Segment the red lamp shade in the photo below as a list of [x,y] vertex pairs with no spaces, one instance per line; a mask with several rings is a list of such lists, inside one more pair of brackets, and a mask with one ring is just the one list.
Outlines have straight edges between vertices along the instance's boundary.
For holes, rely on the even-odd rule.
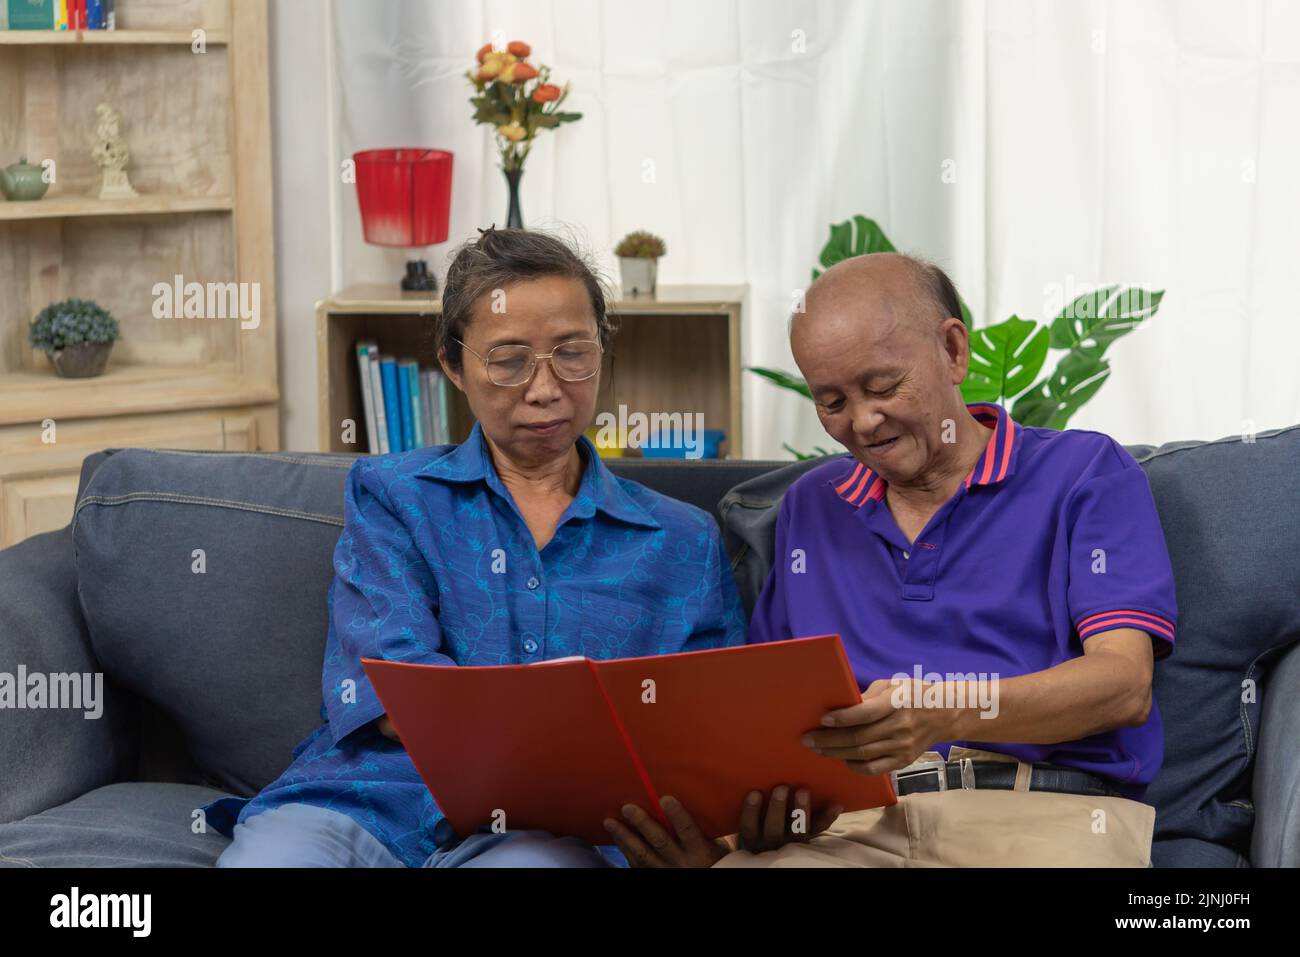
[[365,242],[376,245],[407,248],[428,246],[447,241],[448,237],[453,154],[442,150],[406,148],[362,151],[355,154],[356,184]]

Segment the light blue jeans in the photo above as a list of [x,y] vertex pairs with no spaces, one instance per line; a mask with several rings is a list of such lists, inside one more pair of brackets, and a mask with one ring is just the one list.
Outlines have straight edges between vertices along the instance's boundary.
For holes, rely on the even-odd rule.
[[[345,814],[306,804],[286,804],[251,816],[234,828],[232,842],[217,860],[216,867],[400,867],[404,866],[378,839]],[[450,847],[436,851],[424,861],[422,867],[602,867],[617,866],[597,848],[573,837],[558,838],[540,829],[493,834],[477,833]]]

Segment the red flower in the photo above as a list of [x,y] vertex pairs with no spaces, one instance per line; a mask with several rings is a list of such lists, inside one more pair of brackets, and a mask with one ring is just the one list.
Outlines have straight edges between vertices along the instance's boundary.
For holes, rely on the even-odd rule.
[[533,91],[532,98],[535,102],[542,103],[557,100],[561,93],[561,88],[554,84],[541,84]]
[[507,51],[522,59],[530,55],[531,49],[530,45],[521,41],[510,41],[507,46]]
[[508,82],[517,83],[521,83],[535,78],[539,75],[537,70],[530,64],[523,62],[513,63],[513,70]]
[[489,42],[479,49],[476,54],[476,59],[479,64],[483,63],[485,58],[493,49],[491,42]]

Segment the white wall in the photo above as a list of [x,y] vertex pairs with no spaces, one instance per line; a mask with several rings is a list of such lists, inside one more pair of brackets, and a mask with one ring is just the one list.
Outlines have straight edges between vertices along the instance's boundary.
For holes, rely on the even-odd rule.
[[[611,246],[630,228],[648,227],[668,240],[660,282],[750,282],[744,362],[793,367],[784,335],[793,291],[805,285],[830,223],[860,212],[878,219],[898,245],[946,265],[981,325],[1013,314],[1043,320],[1047,300],[1086,283],[1133,282],[1168,291],[1160,312],[1147,326],[1110,349],[1114,375],[1071,424],[1109,432],[1125,443],[1212,437],[1300,422],[1300,341],[1292,279],[1300,247],[1300,3],[1295,0],[1076,0],[642,0],[636,4],[595,0],[332,0],[277,0],[272,4],[277,226],[286,448],[316,447],[313,303],[333,284],[384,279],[401,271],[402,254],[364,245],[351,187],[337,190],[331,241],[329,185],[341,159],[361,148],[426,144],[456,153],[451,242],[433,251],[439,276],[451,246],[505,215],[506,193],[487,131],[471,124],[466,71],[474,51],[496,30],[533,43],[536,56],[575,86],[568,104],[585,118],[538,141],[523,179],[523,211],[528,227],[566,226],[614,271]],[[808,405],[751,377],[744,391],[749,456],[782,457],[781,440],[806,448],[826,442]],[[328,106],[334,108],[335,156],[328,156]]]
[[274,182],[276,274],[281,402],[281,443],[284,450],[318,450],[315,302],[329,294],[332,284],[329,185],[333,167],[328,147],[327,46],[328,19],[322,15],[324,0],[274,0],[270,4],[269,39]]

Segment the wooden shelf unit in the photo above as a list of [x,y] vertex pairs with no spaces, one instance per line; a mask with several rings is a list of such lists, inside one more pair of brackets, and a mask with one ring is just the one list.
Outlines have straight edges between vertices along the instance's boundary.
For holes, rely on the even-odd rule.
[[[0,202],[0,548],[70,520],[80,462],[87,454],[111,446],[279,449],[279,430],[266,3],[262,0],[117,0],[117,31],[0,31],[0,167],[25,156],[35,165],[53,159],[56,179],[38,202]],[[103,375],[88,379],[61,379],[27,340],[31,321],[45,305],[71,297],[95,300],[118,320],[121,331]],[[186,283],[256,283],[260,310],[255,328],[244,328],[239,318],[154,318],[155,286],[172,286],[177,275]],[[91,153],[100,101],[121,111],[123,135],[130,150],[127,171],[139,197],[113,202],[92,197],[99,173]],[[193,51],[194,30],[204,30],[204,52]]]
[[[620,403],[630,412],[702,412],[706,428],[726,431],[723,457],[739,457],[744,453],[740,393],[740,329],[747,291],[746,285],[660,286],[656,297],[619,298],[609,306],[621,326],[603,371],[597,411],[617,414]],[[441,313],[441,301],[427,293],[402,292],[398,287],[366,284],[349,287],[317,303],[319,447],[322,451],[365,451],[369,447],[356,364],[355,348],[357,341],[374,340],[383,352],[418,360],[422,366],[436,364],[430,344],[433,317]],[[452,441],[462,441],[473,427],[473,417],[462,394],[453,389]],[[342,442],[344,420],[356,422],[357,446]]]

